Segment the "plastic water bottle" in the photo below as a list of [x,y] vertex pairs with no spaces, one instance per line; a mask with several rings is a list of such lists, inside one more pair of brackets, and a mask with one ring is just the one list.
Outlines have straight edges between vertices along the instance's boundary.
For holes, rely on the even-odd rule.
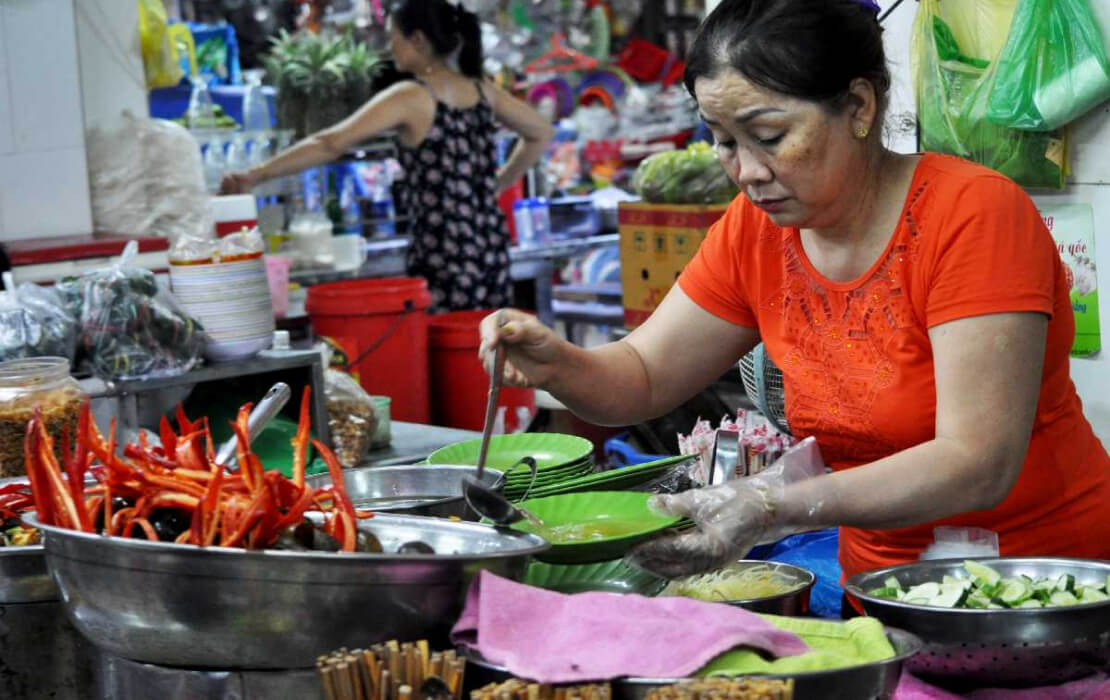
[[261,83],[262,71],[256,70],[244,71],[247,82],[243,97],[242,109],[243,115],[243,128],[247,131],[264,131],[272,128],[270,108]]
[[220,188],[222,177],[227,164],[223,142],[218,138],[213,138],[208,141],[204,154],[203,163],[204,175],[208,191],[213,194],[218,193]]
[[551,238],[551,228],[549,204],[547,198],[536,198],[529,200],[529,207],[532,220],[534,243],[537,245],[542,245],[548,243]]
[[517,241],[517,246],[524,248],[535,245],[535,239],[532,212],[530,206],[530,200],[526,199],[521,199],[513,203],[513,214]]
[[371,196],[371,214],[373,222],[374,236],[378,238],[392,237],[396,234],[395,211],[393,200],[389,185],[390,181],[387,174],[383,171],[375,176],[372,181],[370,190]]
[[343,234],[353,234],[361,237],[363,232],[361,212],[353,175],[348,175],[344,180],[340,195],[340,205],[342,213],[342,225],[341,230]]

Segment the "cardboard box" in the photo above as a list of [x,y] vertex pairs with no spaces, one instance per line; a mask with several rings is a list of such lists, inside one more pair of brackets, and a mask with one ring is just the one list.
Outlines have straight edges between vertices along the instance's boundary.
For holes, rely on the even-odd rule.
[[675,282],[686,264],[692,259],[711,225],[717,221],[727,209],[727,205],[678,205],[635,203],[620,203],[618,214],[623,303],[625,323],[628,328],[633,328],[643,323],[659,304]]

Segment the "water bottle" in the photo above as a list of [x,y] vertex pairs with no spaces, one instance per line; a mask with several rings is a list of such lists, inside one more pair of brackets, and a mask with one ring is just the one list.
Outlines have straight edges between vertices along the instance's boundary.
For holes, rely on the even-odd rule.
[[353,175],[348,175],[344,180],[340,195],[340,205],[342,212],[342,220],[341,233],[362,236],[362,222],[360,204],[358,199]]
[[218,138],[212,137],[207,143],[203,159],[203,166],[206,185],[209,193],[214,194],[218,193],[226,166],[226,160],[223,142]]
[[247,82],[243,97],[242,109],[243,113],[243,128],[247,131],[264,131],[272,128],[270,108],[261,83],[262,71],[255,69],[244,72]]
[[395,213],[394,205],[387,175],[383,173],[373,178],[371,186],[371,213],[373,224],[374,236],[378,238],[385,238],[392,237],[396,234]]
[[535,242],[533,219],[530,207],[530,200],[526,199],[521,199],[513,203],[513,213],[517,242],[517,246],[524,248],[533,246]]
[[530,204],[529,208],[532,220],[533,234],[534,241],[536,245],[542,245],[548,243],[551,238],[551,229],[549,205],[547,198],[535,198],[529,200]]

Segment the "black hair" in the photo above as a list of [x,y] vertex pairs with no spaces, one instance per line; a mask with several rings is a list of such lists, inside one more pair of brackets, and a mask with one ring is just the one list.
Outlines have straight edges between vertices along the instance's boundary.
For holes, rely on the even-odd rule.
[[881,112],[885,107],[891,82],[882,41],[882,31],[873,8],[857,0],[723,0],[702,24],[688,54],[684,83],[690,94],[696,98],[694,86],[699,77],[715,77],[722,68],[730,67],[757,85],[789,96],[818,102],[832,110],[839,110],[846,106],[851,81],[859,77],[870,81],[874,87]]
[[479,79],[483,76],[483,64],[481,30],[477,15],[458,4],[452,4],[444,0],[401,0],[392,6],[390,17],[395,26],[406,38],[419,30],[427,38],[434,52],[441,58],[446,58],[456,51],[459,70],[468,77]]

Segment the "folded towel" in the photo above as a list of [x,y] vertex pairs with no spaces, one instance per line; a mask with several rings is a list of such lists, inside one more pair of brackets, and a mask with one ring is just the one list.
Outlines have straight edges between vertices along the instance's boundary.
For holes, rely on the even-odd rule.
[[1021,689],[980,689],[961,696],[953,694],[923,682],[907,672],[903,672],[902,678],[892,700],[986,700],[1105,700],[1110,697],[1110,676],[1100,673],[1075,681],[1057,686]]
[[895,651],[887,637],[882,623],[875,618],[861,617],[842,622],[829,620],[761,615],[761,617],[780,629],[797,635],[813,650],[805,654],[768,660],[749,648],[742,648],[729,651],[719,656],[698,672],[699,676],[721,675],[730,676],[759,674],[782,675],[835,669],[880,661],[895,656]]
[[489,662],[507,667],[514,675],[543,683],[557,683],[602,680],[625,676],[672,678],[689,676],[723,652],[738,646],[750,647],[775,658],[797,656],[810,650],[798,636],[775,626],[755,614],[739,608],[678,597],[648,598],[642,596],[605,593],[566,595],[520,584],[484,571],[473,582],[461,617],[452,632],[452,642],[470,645]]

